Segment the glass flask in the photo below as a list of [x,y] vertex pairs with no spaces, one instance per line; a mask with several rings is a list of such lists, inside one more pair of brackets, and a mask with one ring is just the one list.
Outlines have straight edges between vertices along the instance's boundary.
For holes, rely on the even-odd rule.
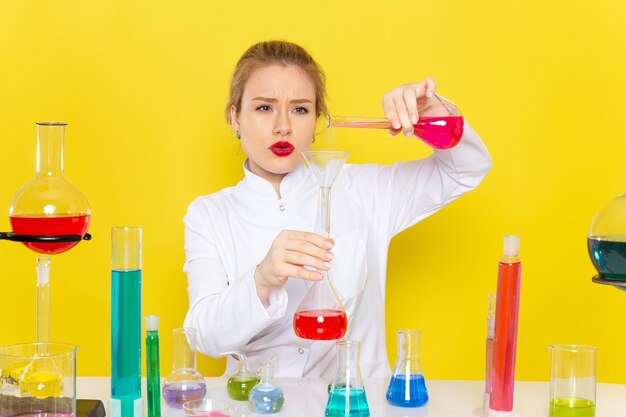
[[337,355],[337,366],[335,375],[332,382],[329,397],[326,408],[325,417],[369,417],[370,413],[360,371],[359,362],[359,353],[360,345],[358,341],[348,340],[341,340],[336,343]]
[[[297,308],[294,317],[294,331],[297,336],[305,339],[320,340],[334,340],[342,338],[346,333],[348,324],[347,315],[338,295],[330,280],[328,271],[318,270],[323,276],[322,280],[312,283]],[[319,194],[316,227],[315,232],[326,238],[330,238],[330,201],[332,185],[340,171],[350,152],[336,151],[306,151],[302,153],[305,161],[319,187]]]
[[419,347],[421,331],[412,329],[399,329],[397,335],[397,358],[394,370],[389,385],[386,396],[387,401],[393,405],[403,407],[419,407],[425,405],[429,399],[426,387],[419,355]]
[[284,403],[284,395],[282,389],[274,384],[274,357],[263,363],[259,368],[257,372],[260,382],[252,388],[249,394],[249,403],[255,413],[262,414],[269,414],[278,413],[281,409]]
[[2,233],[0,238],[19,241],[34,251],[45,254],[57,254],[68,250],[84,239],[91,238],[87,233],[90,222],[90,208],[85,196],[65,178],[63,157],[64,137],[66,124],[57,122],[42,122],[37,124],[37,160],[35,177],[19,189],[12,200],[9,212],[13,233]]
[[59,417],[74,417],[76,412],[76,354],[78,349],[72,345],[60,343],[27,343],[0,347],[0,416],[36,416]]
[[[434,97],[435,101],[417,110],[419,115],[417,123],[413,124],[413,133],[426,144],[436,149],[449,149],[457,145],[462,137],[464,125],[464,120],[460,109],[453,103],[435,94]],[[343,116],[330,116],[328,122],[328,126],[340,128],[360,128],[383,129],[391,129],[392,127],[388,119],[384,118],[374,118]]]
[[201,374],[196,369],[196,338],[197,330],[194,328],[174,328],[173,333],[172,357],[173,365],[173,369],[164,380],[162,392],[167,405],[173,408],[182,409],[183,404],[188,401],[203,399],[207,391],[205,381]]
[[255,386],[259,383],[259,379],[256,373],[249,371],[247,367],[247,359],[244,353],[239,351],[222,352],[222,355],[231,355],[237,358],[238,362],[238,371],[229,378],[227,382],[227,391],[230,398],[237,401],[248,401],[250,392],[254,386]]
[[592,262],[598,273],[593,282],[610,284],[622,289],[626,287],[626,192],[611,200],[602,210],[595,215],[592,221],[587,241],[589,254]]

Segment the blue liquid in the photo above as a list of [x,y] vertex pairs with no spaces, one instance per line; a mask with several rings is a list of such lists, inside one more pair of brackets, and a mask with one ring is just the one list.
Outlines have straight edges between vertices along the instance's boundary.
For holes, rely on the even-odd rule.
[[249,394],[249,402],[254,412],[261,414],[270,414],[279,412],[284,403],[284,396],[281,389],[271,384],[262,383],[253,387]]
[[111,381],[112,397],[121,400],[122,416],[133,416],[133,401],[141,397],[141,270],[120,271],[112,269],[111,320]]
[[328,417],[369,417],[370,415],[366,397],[364,389],[347,389],[333,389],[330,394],[326,409],[325,416]]
[[588,238],[588,252],[595,267],[600,274],[606,279],[626,281],[626,236],[622,235],[616,235],[612,236],[594,236]]
[[417,407],[425,405],[429,400],[424,378],[421,374],[410,374],[407,382],[407,375],[403,374],[392,376],[387,392],[386,398],[390,404],[402,407]]

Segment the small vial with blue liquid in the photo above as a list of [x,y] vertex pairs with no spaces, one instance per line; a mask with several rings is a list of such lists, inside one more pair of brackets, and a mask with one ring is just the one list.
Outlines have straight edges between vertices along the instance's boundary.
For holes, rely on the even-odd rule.
[[398,332],[398,354],[396,364],[388,388],[386,396],[387,401],[392,405],[402,407],[420,407],[425,405],[429,399],[424,377],[419,356],[419,344],[421,331],[412,329],[400,329]]
[[350,340],[341,340],[336,343],[337,351],[337,367],[334,379],[331,383],[330,391],[325,413],[325,417],[370,417],[370,412],[360,372],[359,361],[359,351],[360,345],[358,341]]
[[284,395],[282,389],[274,384],[273,376],[274,374],[274,357],[263,363],[258,369],[257,374],[261,381],[251,389],[249,395],[248,399],[251,407],[254,412],[260,414],[271,414],[278,413],[281,409],[284,403]]

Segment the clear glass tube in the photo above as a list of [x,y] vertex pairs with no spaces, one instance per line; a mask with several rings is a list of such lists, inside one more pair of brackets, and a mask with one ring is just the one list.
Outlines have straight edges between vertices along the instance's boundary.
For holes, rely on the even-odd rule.
[[49,271],[50,258],[44,257],[38,257],[37,260],[37,301],[36,305],[37,323],[36,330],[37,334],[36,341],[39,343],[45,343],[50,342],[50,296]]
[[140,227],[113,227],[111,237],[111,275],[112,279],[111,290],[111,388],[112,399],[109,403],[110,414],[114,417],[139,417],[144,413],[141,398],[141,285],[142,263],[142,231]]

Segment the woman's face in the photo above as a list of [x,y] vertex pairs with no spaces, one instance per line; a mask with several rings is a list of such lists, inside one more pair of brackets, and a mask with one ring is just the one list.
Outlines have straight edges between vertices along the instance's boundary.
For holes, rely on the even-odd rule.
[[235,108],[231,108],[231,118],[234,129],[240,133],[242,149],[248,157],[250,170],[256,174],[272,182],[280,181],[284,175],[292,171],[302,160],[301,152],[310,149],[314,136],[316,121],[316,97],[314,84],[301,69],[291,66],[270,65],[258,68],[251,75],[245,84],[239,114]]

